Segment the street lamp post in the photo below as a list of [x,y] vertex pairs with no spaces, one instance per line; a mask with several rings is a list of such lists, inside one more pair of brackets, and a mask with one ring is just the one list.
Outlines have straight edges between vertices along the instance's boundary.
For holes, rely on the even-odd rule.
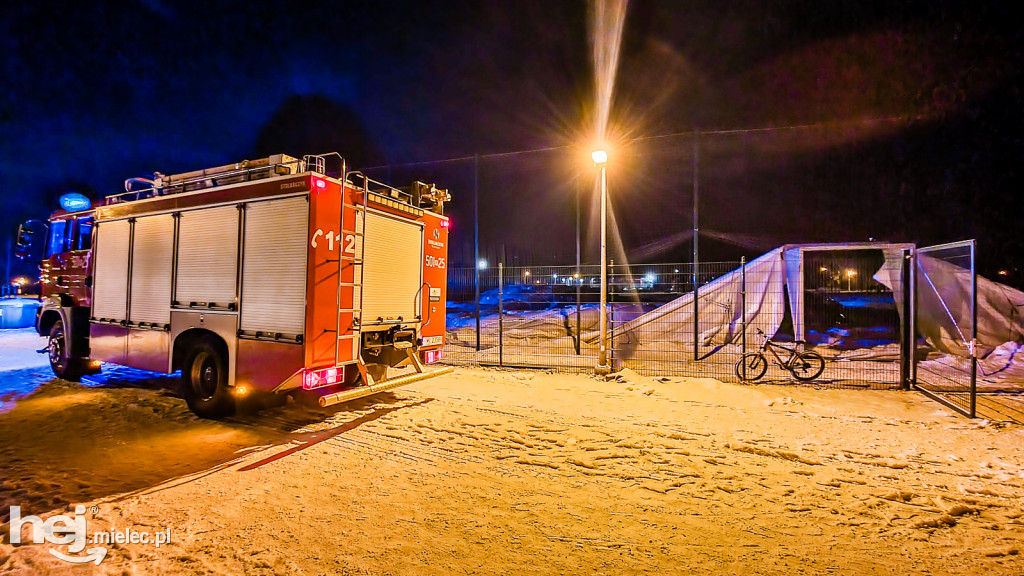
[[600,219],[601,227],[601,256],[600,316],[599,323],[600,339],[598,364],[595,368],[595,374],[608,374],[612,371],[608,361],[607,339],[608,325],[607,302],[607,182],[606,172],[607,154],[604,150],[597,150],[592,153],[592,158],[599,170],[600,175],[601,211]]

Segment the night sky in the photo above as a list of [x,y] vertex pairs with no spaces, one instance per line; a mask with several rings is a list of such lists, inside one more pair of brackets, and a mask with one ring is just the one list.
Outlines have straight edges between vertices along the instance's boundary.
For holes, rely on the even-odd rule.
[[[144,0],[139,2],[36,2],[6,7],[0,20],[0,188],[4,242],[21,219],[46,216],[62,193],[78,189],[96,198],[122,190],[124,178],[192,170],[280,152],[295,155],[339,150],[353,165],[400,186],[420,178],[452,189],[453,263],[471,265],[474,174],[480,201],[481,246],[486,256],[523,264],[573,263],[575,256],[575,193],[581,194],[584,261],[595,261],[593,165],[586,161],[594,139],[594,83],[586,1],[285,3]],[[755,256],[784,242],[891,240],[932,244],[977,237],[982,273],[1024,266],[1022,167],[1024,132],[1021,33],[1010,2],[806,1],[679,2],[634,0],[628,4],[611,118],[610,190],[621,239],[631,262],[689,261],[695,127],[702,133],[697,141],[702,253],[708,260]]]

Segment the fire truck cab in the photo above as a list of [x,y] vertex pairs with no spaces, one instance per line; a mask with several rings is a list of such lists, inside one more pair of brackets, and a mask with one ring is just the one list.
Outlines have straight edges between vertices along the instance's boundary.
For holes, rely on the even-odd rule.
[[[57,211],[50,218],[40,267],[43,304],[37,318],[36,330],[48,339],[48,353],[55,375],[72,381],[101,369],[101,361],[169,374],[181,370],[182,392],[190,408],[200,416],[215,418],[233,414],[240,399],[257,393],[282,395],[298,389],[317,390],[325,407],[452,371],[451,367],[427,372],[423,365],[441,360],[445,332],[448,220],[443,211],[449,192],[418,182],[400,190],[349,170],[340,155],[333,153],[297,159],[284,154],[181,174],[127,179],[124,192],[107,197],[95,207]],[[30,254],[41,232],[26,226],[19,233],[19,254]],[[388,380],[388,368],[411,364],[413,373]],[[341,165],[335,176],[327,176],[327,163]]]

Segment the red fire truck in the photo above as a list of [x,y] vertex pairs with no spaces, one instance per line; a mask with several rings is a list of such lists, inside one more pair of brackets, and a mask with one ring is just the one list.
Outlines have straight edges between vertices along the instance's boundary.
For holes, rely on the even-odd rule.
[[[322,406],[355,399],[450,371],[451,367],[427,372],[423,366],[441,359],[445,332],[446,274],[449,219],[442,212],[449,192],[420,182],[399,190],[347,169],[341,155],[331,154],[297,158],[281,155],[181,174],[128,179],[123,193],[110,196],[94,207],[85,205],[55,212],[49,219],[40,269],[43,303],[37,319],[37,331],[48,338],[48,355],[55,375],[71,380],[99,371],[101,361],[165,373],[181,370],[182,392],[190,408],[200,416],[214,418],[232,414],[241,397],[316,389]],[[31,254],[34,240],[29,226],[19,232],[19,254]],[[388,380],[388,368],[411,364],[413,372]],[[326,175],[327,163],[340,165],[337,178]]]

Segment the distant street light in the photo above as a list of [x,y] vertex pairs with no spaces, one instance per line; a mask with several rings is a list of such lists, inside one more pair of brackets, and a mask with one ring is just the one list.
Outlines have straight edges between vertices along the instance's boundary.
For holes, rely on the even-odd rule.
[[488,267],[488,263],[486,259],[480,259],[478,262],[478,268],[481,270],[485,269]]
[[607,374],[611,372],[611,367],[608,361],[607,339],[608,325],[607,300],[608,265],[607,257],[607,189],[606,165],[608,158],[607,152],[599,149],[592,152],[592,159],[600,171],[601,213],[600,219],[601,225],[600,239],[601,245],[601,273],[599,326],[600,330],[600,339],[598,364],[595,368],[596,374]]
[[845,273],[846,273],[848,287],[848,291],[851,291],[851,281],[854,276],[856,276],[857,272],[855,270],[851,269],[846,269]]

